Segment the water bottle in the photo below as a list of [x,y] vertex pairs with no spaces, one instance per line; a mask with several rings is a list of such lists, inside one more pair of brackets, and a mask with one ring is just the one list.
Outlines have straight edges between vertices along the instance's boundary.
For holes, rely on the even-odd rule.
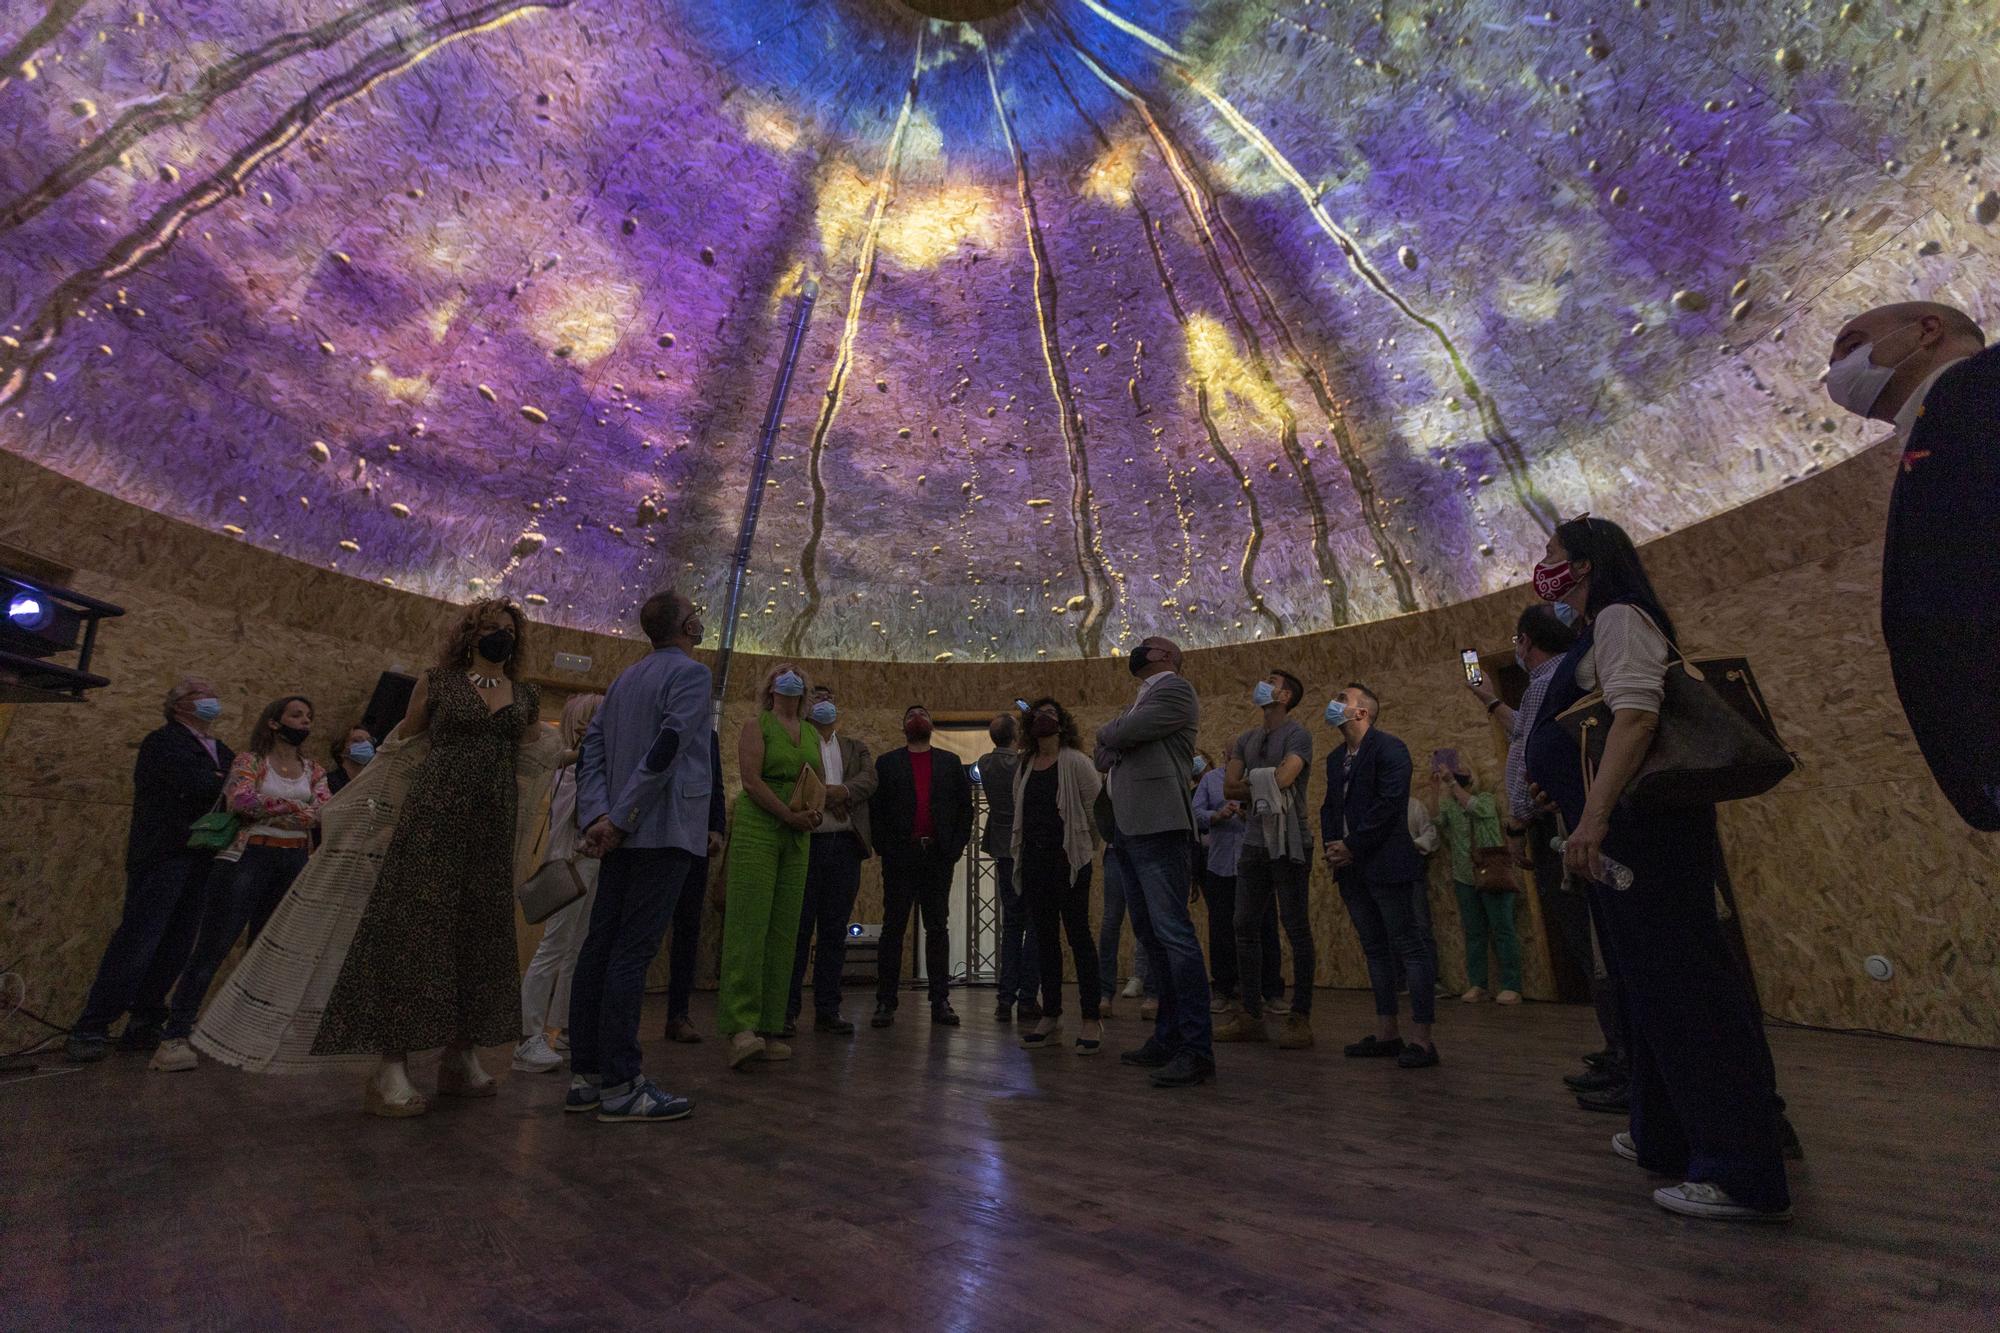
[[[1604,874],[1600,882],[1617,891],[1625,891],[1631,888],[1633,881],[1633,872],[1621,863],[1607,856],[1599,855]],[[1559,854],[1564,852],[1568,839],[1564,837],[1551,838],[1550,848]]]

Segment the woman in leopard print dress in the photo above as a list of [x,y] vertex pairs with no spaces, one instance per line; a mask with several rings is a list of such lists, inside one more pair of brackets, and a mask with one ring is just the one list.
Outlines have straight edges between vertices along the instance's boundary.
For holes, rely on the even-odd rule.
[[511,1044],[517,1036],[519,975],[514,926],[516,752],[538,726],[538,691],[516,680],[528,623],[512,602],[495,600],[469,606],[447,640],[439,662],[420,679],[398,733],[406,737],[429,731],[430,753],[415,770],[376,884],[340,971],[313,1046],[313,1055],[380,1053],[380,1062],[368,1085],[366,1106],[373,1114],[408,1117],[428,1108],[407,1077],[406,1053],[445,1046],[438,1089],[443,1095],[490,1096],[496,1087],[475,1056],[477,1046]]

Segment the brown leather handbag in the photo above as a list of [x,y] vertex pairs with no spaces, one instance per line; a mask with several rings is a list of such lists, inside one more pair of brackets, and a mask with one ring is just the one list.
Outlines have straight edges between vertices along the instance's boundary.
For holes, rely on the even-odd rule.
[[[1740,656],[1688,657],[1669,639],[1674,658],[1666,667],[1664,695],[1652,744],[1622,798],[1638,808],[1685,808],[1747,798],[1769,790],[1799,767],[1796,756],[1783,745],[1747,660]],[[1593,782],[1614,717],[1601,692],[1593,692],[1556,716],[1556,722],[1578,741],[1586,786]]]
[[1473,848],[1472,855],[1475,888],[1482,892],[1499,893],[1520,893],[1522,886],[1508,849],[1503,845]]

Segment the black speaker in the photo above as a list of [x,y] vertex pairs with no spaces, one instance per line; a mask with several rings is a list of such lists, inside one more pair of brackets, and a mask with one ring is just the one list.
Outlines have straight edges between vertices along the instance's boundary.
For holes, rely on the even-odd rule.
[[392,672],[383,672],[379,677],[363,716],[361,725],[379,742],[402,720],[407,712],[416,681],[414,677]]

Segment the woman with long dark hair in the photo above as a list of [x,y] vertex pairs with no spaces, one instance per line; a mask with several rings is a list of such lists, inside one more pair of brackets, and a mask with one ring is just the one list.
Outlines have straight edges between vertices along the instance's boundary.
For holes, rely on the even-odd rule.
[[1060,702],[1046,696],[1032,704],[1019,743],[1022,753],[1014,778],[1014,821],[1011,849],[1016,885],[1034,919],[1043,998],[1041,1020],[1020,1039],[1024,1049],[1048,1049],[1056,1046],[1061,1027],[1063,971],[1060,939],[1066,931],[1076,969],[1083,1026],[1072,1048],[1077,1055],[1095,1054],[1102,1046],[1101,985],[1088,908],[1092,860],[1097,848],[1097,827],[1091,810],[1103,783],[1090,756],[1082,752],[1075,722]]
[[149,1066],[157,1072],[194,1070],[198,1059],[188,1040],[215,974],[246,927],[253,943],[306,863],[320,808],[332,798],[325,770],[302,753],[313,723],[313,705],[304,696],[286,696],[268,703],[256,721],[244,751],[236,754],[223,790],[223,808],[239,818],[238,831],[231,846],[219,854],[210,876],[206,904],[196,944],[173,992],[162,1041]]
[[[1586,516],[1558,526],[1535,573],[1536,592],[1582,629],[1552,678],[1527,750],[1529,777],[1558,808],[1566,828],[1565,869],[1586,882],[1605,962],[1621,988],[1630,1043],[1630,1131],[1614,1136],[1614,1151],[1656,1173],[1681,1177],[1684,1183],[1654,1191],[1655,1202],[1675,1213],[1709,1219],[1784,1220],[1790,1216],[1773,1064],[1757,1010],[1724,936],[1714,908],[1719,856],[1714,806],[1638,809],[1621,798],[1654,742],[1676,633],[1627,534],[1611,521]],[[1558,714],[1598,690],[1614,716],[1596,772],[1586,779],[1579,747],[1557,721]],[[1629,887],[1611,888],[1607,861],[1630,870]]]

